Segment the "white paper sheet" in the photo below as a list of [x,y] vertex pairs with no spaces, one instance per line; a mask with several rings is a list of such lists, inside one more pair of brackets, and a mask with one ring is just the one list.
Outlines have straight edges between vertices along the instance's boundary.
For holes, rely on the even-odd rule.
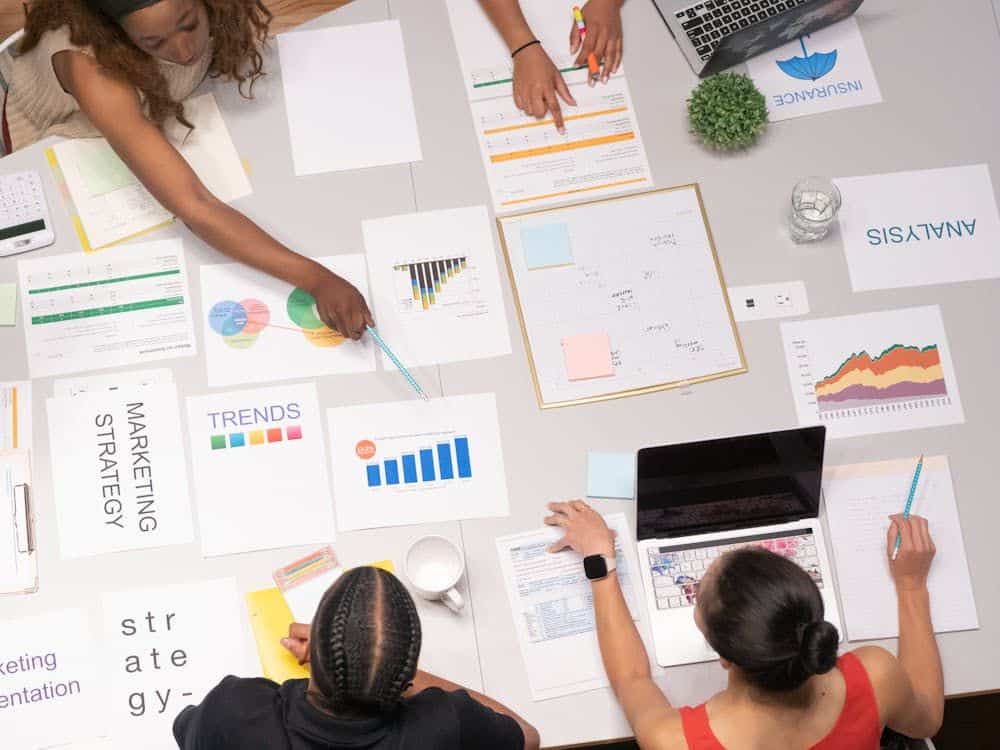
[[[148,230],[171,220],[172,214],[159,204],[115,153],[104,138],[68,139],[54,145],[53,149],[78,215],[90,249],[98,249]],[[252,189],[213,95],[209,93],[185,101],[185,116],[196,127],[192,132],[172,118],[164,128],[167,137],[209,190],[222,201],[230,202],[250,194]]]
[[171,383],[81,394],[75,397],[47,399],[47,411],[52,461],[51,469],[62,559],[113,552],[189,543],[193,537],[185,456],[176,386]]
[[327,472],[326,455],[315,385],[310,383],[211,394],[187,398],[188,429],[202,551],[205,557],[266,549],[332,542],[335,533],[333,512]]
[[419,161],[422,157],[400,24],[398,20],[278,34],[278,45],[295,174],[301,175]]
[[22,260],[18,263],[28,364],[32,379],[75,372],[133,365],[196,354],[182,241],[174,239],[117,246],[94,257],[75,253]]
[[788,372],[800,425],[826,424],[828,439],[962,423],[964,418],[957,381],[939,307],[929,306],[848,316],[783,323],[781,327]]
[[[500,562],[533,699],[539,701],[608,686],[595,631],[591,585],[585,576],[581,556],[569,550],[554,554],[547,552],[547,546],[561,537],[561,529],[546,526],[533,531],[502,537],[496,540]],[[608,525],[617,532],[616,540],[617,574],[633,619],[640,619],[634,580],[637,564],[631,531],[624,513],[605,515]]]
[[16,449],[31,449],[32,435],[31,383],[27,381],[0,382],[0,451]]
[[653,183],[623,67],[605,84],[588,87],[586,66],[576,66],[567,46],[572,21],[571,7],[544,0],[522,0],[520,5],[533,32],[562,73],[578,106],[563,105],[566,135],[558,134],[550,117],[541,121],[516,109],[512,96],[510,53],[478,3],[465,0],[447,0],[449,17],[495,210],[504,213],[647,188]]
[[106,593],[102,596],[105,648],[103,672],[110,678],[111,734],[115,747],[142,748],[146,750],[177,750],[171,729],[174,719],[184,707],[201,702],[207,692],[227,675],[248,676],[256,671],[250,659],[240,612],[241,606],[235,579],[228,578]]
[[978,165],[836,179],[843,198],[839,222],[854,291],[861,291],[938,284],[1000,277],[1000,219],[988,165]]
[[[823,488],[849,640],[897,637],[899,633],[895,590],[889,570],[886,549],[890,515],[900,513],[905,505],[917,459],[908,459],[825,468]],[[932,620],[936,632],[976,629],[979,625],[948,460],[946,456],[926,457],[911,512],[926,518],[936,551],[928,579]]]
[[173,383],[173,372],[167,368],[152,368],[150,369],[119,372],[108,374],[62,378],[53,381],[53,397],[58,399],[75,396],[80,394],[119,390],[125,388],[143,387],[149,385]]
[[[218,386],[347,373],[375,371],[374,345],[368,337],[357,343],[337,335],[319,319],[313,298],[302,290],[241,264],[201,266],[202,327],[207,362],[209,386]],[[352,254],[315,259],[353,285],[369,299],[364,255]]]
[[508,515],[509,510],[495,394],[479,394],[463,396],[343,407],[327,410],[330,438],[338,529],[350,530]]
[[770,121],[775,122],[807,115],[882,102],[882,95],[856,18],[852,17],[747,60],[748,73],[766,98]]
[[0,661],[5,667],[0,676],[0,733],[5,748],[31,750],[98,738],[106,733],[107,686],[97,669],[96,650],[88,615],[83,609],[63,609],[29,617],[0,620]]
[[[363,222],[365,245],[371,273],[378,330],[404,365],[418,366],[504,355],[511,351],[490,221],[485,207],[480,206],[397,216]],[[382,354],[383,366],[391,369],[392,363]]]
[[[738,341],[696,193],[691,188],[633,196],[613,201],[501,219],[501,225],[543,404],[556,404],[715,375],[732,374],[745,368]],[[610,337],[613,376],[574,380],[566,365],[562,342],[571,337],[603,333]],[[569,237],[573,264],[532,270],[526,260],[523,236],[535,228],[562,225]]]

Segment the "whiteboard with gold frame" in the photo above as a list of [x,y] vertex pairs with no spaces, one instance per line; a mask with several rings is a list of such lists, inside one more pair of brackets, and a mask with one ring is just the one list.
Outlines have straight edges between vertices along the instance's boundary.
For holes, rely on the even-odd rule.
[[[642,394],[744,373],[747,367],[698,185],[692,184],[496,218],[539,405],[545,409]],[[566,350],[580,335],[601,338],[606,333],[610,342],[611,368],[599,377],[581,377],[581,370],[568,371]]]

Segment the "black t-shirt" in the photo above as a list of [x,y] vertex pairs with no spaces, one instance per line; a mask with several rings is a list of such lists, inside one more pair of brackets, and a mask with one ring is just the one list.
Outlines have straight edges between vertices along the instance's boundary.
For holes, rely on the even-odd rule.
[[281,685],[264,678],[247,679],[228,676],[212,689],[199,706],[188,706],[174,721],[173,732],[181,750],[324,750],[336,748],[350,748],[358,750],[431,750],[457,748],[476,748],[480,750],[524,750],[524,737],[519,725],[510,717],[499,714],[477,702],[464,689],[450,693],[437,688],[429,688],[404,701],[393,716],[352,720],[334,718],[313,706],[306,698],[307,680],[290,680]]

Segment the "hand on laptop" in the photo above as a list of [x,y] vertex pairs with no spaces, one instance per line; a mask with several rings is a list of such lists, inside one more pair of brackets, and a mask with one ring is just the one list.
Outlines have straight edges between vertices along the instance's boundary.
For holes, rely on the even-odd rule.
[[[912,514],[907,520],[900,514],[891,516],[892,521],[887,534],[887,552],[889,559],[890,571],[895,583],[897,590],[908,590],[921,589],[925,587],[930,568],[936,549],[930,534],[926,518]],[[895,560],[892,559],[897,532],[901,538],[901,544]]]
[[586,65],[589,54],[594,53],[598,62],[602,64],[600,80],[603,84],[619,69],[623,54],[623,37],[620,10],[624,0],[589,0],[581,9],[586,29],[585,37],[582,44],[577,26],[573,22],[570,34],[570,51],[577,54],[576,65]]
[[586,503],[579,499],[566,502],[554,502],[547,505],[552,514],[544,519],[547,525],[562,527],[564,534],[561,539],[549,546],[548,551],[554,553],[569,548],[584,556],[600,554],[608,558],[615,558],[614,533],[607,525],[603,517]]
[[576,102],[569,90],[561,74],[540,44],[534,44],[519,53],[514,59],[513,84],[513,93],[515,104],[520,110],[537,118],[541,118],[551,111],[555,126],[560,133],[565,133],[564,123],[559,100],[560,96],[565,103],[576,106]]

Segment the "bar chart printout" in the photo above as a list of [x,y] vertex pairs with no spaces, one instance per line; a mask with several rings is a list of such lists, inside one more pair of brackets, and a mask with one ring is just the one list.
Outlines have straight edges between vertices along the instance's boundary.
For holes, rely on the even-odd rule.
[[468,277],[468,257],[462,256],[421,261],[405,262],[394,265],[394,269],[397,273],[397,290],[401,312],[426,311],[439,304],[471,302],[470,293],[475,291],[469,284],[459,285],[455,283],[456,277],[463,276],[462,281],[466,281]]
[[388,486],[413,485],[472,478],[472,465],[470,457],[469,438],[462,436],[447,441],[437,442],[433,446],[423,447],[415,451],[383,459],[379,462],[370,463],[365,467],[367,486],[373,488]]

